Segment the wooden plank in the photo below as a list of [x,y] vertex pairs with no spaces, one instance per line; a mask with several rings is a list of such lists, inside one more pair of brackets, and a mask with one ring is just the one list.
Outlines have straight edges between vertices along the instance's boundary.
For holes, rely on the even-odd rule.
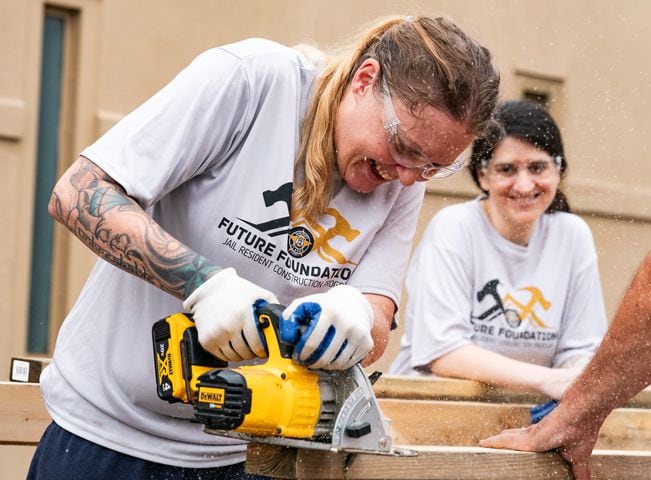
[[418,399],[427,400],[476,401],[503,403],[528,403],[537,404],[549,400],[549,397],[540,394],[495,387],[478,382],[466,380],[438,377],[416,377],[383,375],[374,385],[375,394],[379,398]]
[[608,416],[599,433],[597,443],[595,448],[603,450],[607,449],[620,450],[637,450],[651,452],[651,409],[622,408],[616,409]]
[[[391,433],[395,444],[465,446],[476,446],[479,440],[498,433],[505,429],[530,425],[530,405],[520,404],[502,404],[462,401],[455,402],[451,401],[404,400],[396,399],[378,399],[383,415],[391,420]],[[596,448],[601,449],[636,450],[651,450],[651,409],[622,408],[614,410],[605,421],[599,434]]]
[[479,440],[500,432],[506,428],[515,428],[531,424],[528,406],[520,404],[492,404],[476,402],[458,402],[411,400],[379,399],[379,404],[384,416],[391,420],[391,433],[394,445],[404,445],[477,446]]
[[51,421],[42,401],[39,384],[31,383],[18,383],[1,381],[0,386],[0,444],[31,445],[36,445],[45,429]]
[[370,455],[357,455],[349,461],[347,479],[399,478],[404,480],[445,479],[470,479],[531,480],[540,478],[567,479],[572,478],[567,465],[556,453],[539,454],[504,451],[487,451],[487,449],[455,447],[427,447],[420,450],[417,457],[394,457],[374,458]]
[[[538,404],[546,401],[550,398],[535,392],[518,391],[505,388],[491,386],[483,383],[467,380],[437,377],[418,377],[383,375],[374,385],[375,394],[379,398],[391,398],[460,401],[478,401],[496,403],[517,403]],[[651,385],[628,402],[625,406],[633,408],[651,408]]]
[[636,395],[626,403],[625,407],[640,408],[651,408],[651,386],[649,386]]
[[[414,401],[378,399],[384,415],[392,420],[392,432],[395,444],[473,446],[481,439],[507,428],[519,427],[529,423],[528,405],[516,404],[506,405],[469,402]],[[0,382],[0,443],[36,444],[42,432],[49,422],[49,417],[42,403],[39,386],[34,384],[7,382]],[[651,410],[633,409],[616,409],[607,419],[600,433],[597,445],[599,449],[651,450]]]
[[[537,454],[467,447],[415,445],[408,447],[418,451],[418,457],[392,457],[363,454],[355,455],[333,454],[328,452],[257,445],[250,445],[247,457],[247,469],[253,473],[292,479],[336,479],[347,478],[353,480],[388,478],[413,479],[522,479],[559,479],[570,478],[565,463],[554,453]],[[38,384],[0,382],[0,444],[35,445],[50,420],[41,400],[40,390]],[[468,426],[459,425],[458,421],[467,415],[470,419],[469,409],[486,412],[489,408],[496,413],[496,425],[511,426],[512,422],[521,421],[526,415],[526,406],[507,406],[461,402],[465,408],[457,411],[457,419],[451,413],[452,409],[460,407],[451,402],[437,402],[443,406],[430,402],[407,402],[380,400],[386,415],[390,403],[395,424],[414,417],[420,428],[436,424],[436,418],[447,423],[445,441],[455,439],[450,430],[482,429],[482,422],[476,419]],[[646,479],[651,468],[651,452],[643,452],[616,450],[596,450],[592,457],[593,478],[600,479],[626,478],[631,480]],[[635,412],[630,409],[618,409],[614,413],[623,412],[624,417],[607,419],[605,426],[611,421],[618,425],[625,424],[629,434],[640,435],[639,430],[650,431],[648,423],[627,423]],[[431,403],[436,410],[424,411],[422,405],[417,409],[413,406]],[[397,420],[397,412],[406,412],[402,420]],[[621,438],[612,444],[625,443]],[[426,433],[421,441],[429,441]]]
[[617,450],[594,450],[591,458],[590,465],[592,472],[592,480],[600,480],[625,479],[629,480],[638,479],[646,479],[650,478],[651,468],[651,452],[647,451],[629,452],[624,452]]
[[[255,474],[287,479],[331,480],[336,479],[363,480],[390,479],[413,480],[446,480],[453,479],[462,480],[495,479],[503,480],[572,479],[569,468],[565,461],[555,452],[535,453],[488,449],[477,447],[435,447],[413,446],[419,455],[412,457],[334,453],[314,450],[296,449],[260,444],[249,444],[247,452],[247,472]],[[594,450],[591,462],[593,480],[610,480],[624,477],[628,480],[647,480],[651,469],[651,453],[645,452]]]

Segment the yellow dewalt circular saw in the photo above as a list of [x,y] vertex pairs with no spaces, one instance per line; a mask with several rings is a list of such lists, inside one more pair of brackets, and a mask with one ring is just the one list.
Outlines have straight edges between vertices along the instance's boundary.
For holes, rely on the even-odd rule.
[[[312,370],[292,360],[294,345],[280,341],[280,319],[284,306],[276,304],[254,305],[255,318],[265,340],[268,357],[264,364],[230,367],[201,348],[191,315],[177,313],[155,323],[152,327],[158,396],[171,403],[182,402],[194,405],[196,419],[203,423],[205,433],[227,436],[250,441],[302,448],[396,455],[412,455],[411,451],[394,448],[389,433],[389,421],[383,417],[372,389],[372,383],[359,365],[343,371]],[[380,374],[371,377],[374,381]]]

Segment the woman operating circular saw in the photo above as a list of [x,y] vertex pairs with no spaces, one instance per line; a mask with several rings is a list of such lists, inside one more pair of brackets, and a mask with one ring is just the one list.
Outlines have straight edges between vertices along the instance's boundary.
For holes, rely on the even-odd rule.
[[363,359],[367,364],[382,355],[398,301],[401,281],[427,179],[449,176],[462,168],[461,152],[490,125],[500,82],[489,53],[447,19],[421,17],[394,17],[374,25],[345,53],[324,60],[308,49],[289,48],[267,40],[251,39],[205,51],[167,85],[86,149],[55,185],[49,212],[101,257],[59,334],[53,360],[40,381],[46,405],[54,421],[43,437],[32,463],[29,479],[86,478],[180,478],[184,469],[197,469],[203,478],[246,478],[243,469],[245,445],[233,439],[203,434],[199,425],[191,423],[192,407],[179,404],[170,405],[157,398],[151,363],[151,324],[182,309],[193,314],[201,345],[216,357],[234,363],[267,355],[253,316],[253,303],[259,300],[288,305],[282,318],[302,321],[310,304],[310,321],[296,345],[295,360],[313,369],[347,369]]

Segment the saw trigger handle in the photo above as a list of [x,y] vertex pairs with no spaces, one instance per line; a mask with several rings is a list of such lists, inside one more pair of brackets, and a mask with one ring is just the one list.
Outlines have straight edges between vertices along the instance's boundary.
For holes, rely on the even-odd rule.
[[273,304],[262,301],[257,301],[253,307],[258,328],[265,340],[264,344],[269,358],[276,357],[281,357],[289,360],[293,356],[294,346],[292,343],[283,341],[280,334],[282,312],[286,307],[280,304]]

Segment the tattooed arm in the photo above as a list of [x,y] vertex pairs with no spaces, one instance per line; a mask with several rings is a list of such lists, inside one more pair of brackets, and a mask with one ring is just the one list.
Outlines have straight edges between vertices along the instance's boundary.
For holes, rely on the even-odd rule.
[[220,268],[172,237],[155,222],[125,191],[121,186],[92,161],[80,156],[77,160],[64,174],[55,186],[48,208],[50,215],[65,226],[100,257],[123,270],[139,277],[180,299],[184,299],[208,278],[215,274]]

